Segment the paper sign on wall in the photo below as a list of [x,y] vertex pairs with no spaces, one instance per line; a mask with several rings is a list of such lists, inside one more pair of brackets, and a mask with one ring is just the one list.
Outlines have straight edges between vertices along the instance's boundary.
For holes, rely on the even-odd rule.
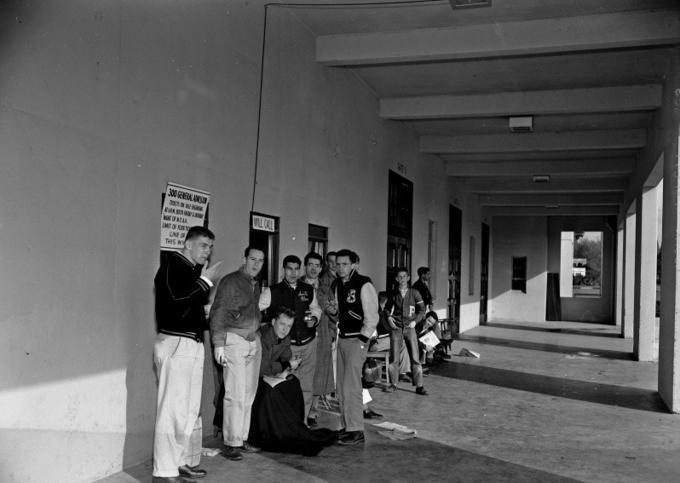
[[276,219],[260,215],[252,214],[252,228],[256,230],[271,232],[276,232]]
[[196,225],[203,226],[211,193],[170,182],[168,182],[162,209],[161,220],[160,247],[164,250],[181,250],[184,245],[184,239],[189,228]]

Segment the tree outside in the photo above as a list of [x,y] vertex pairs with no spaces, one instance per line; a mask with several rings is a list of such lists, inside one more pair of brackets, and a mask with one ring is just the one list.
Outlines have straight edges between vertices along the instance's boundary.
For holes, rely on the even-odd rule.
[[602,232],[587,232],[575,232],[574,241],[574,260],[581,260],[585,270],[574,271],[573,284],[574,295],[582,295],[597,296],[601,295],[602,252]]

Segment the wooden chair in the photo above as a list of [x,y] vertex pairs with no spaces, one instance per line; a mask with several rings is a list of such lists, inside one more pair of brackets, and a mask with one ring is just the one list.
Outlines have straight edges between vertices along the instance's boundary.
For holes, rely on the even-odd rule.
[[388,350],[383,351],[367,352],[367,358],[372,358],[377,359],[384,365],[383,372],[383,376],[387,385],[391,384],[390,383],[389,375],[390,351]]

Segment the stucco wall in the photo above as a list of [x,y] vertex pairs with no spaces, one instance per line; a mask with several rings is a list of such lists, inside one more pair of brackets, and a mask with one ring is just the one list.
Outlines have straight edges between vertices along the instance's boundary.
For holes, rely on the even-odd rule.
[[[492,273],[490,280],[489,311],[489,320],[529,321],[538,322],[545,321],[547,280],[547,217],[494,217],[491,237],[492,253],[491,257]],[[511,290],[512,257],[527,257],[527,273],[526,294],[518,290]]]
[[[168,180],[211,191],[210,226],[217,235],[213,260],[223,260],[227,271],[238,268],[247,241],[256,132],[262,3],[245,1],[176,2],[41,0],[30,2],[5,2],[0,20],[0,235],[6,256],[1,257],[0,321],[4,330],[0,350],[0,479],[4,481],[90,481],[150,457],[155,409],[155,384],[151,359],[154,331],[152,279],[157,268],[161,195]],[[255,210],[281,216],[281,253],[305,254],[308,222],[329,226],[331,248],[350,246],[362,255],[362,270],[384,286],[388,170],[402,163],[414,185],[414,268],[427,260],[427,219],[437,221],[439,244],[437,300],[444,306],[448,217],[446,176],[441,161],[419,155],[415,137],[395,123],[379,121],[376,100],[368,88],[346,72],[321,68],[311,61],[312,34],[287,12],[273,14],[264,90],[260,166]],[[203,408],[206,433],[212,418],[212,375],[207,354]]]

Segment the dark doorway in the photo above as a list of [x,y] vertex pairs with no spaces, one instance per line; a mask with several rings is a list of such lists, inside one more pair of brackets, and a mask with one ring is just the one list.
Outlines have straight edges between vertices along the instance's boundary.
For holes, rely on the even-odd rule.
[[388,224],[386,290],[391,291],[396,290],[395,274],[399,267],[405,267],[411,272],[411,262],[413,198],[413,183],[389,170],[388,209]]
[[279,218],[259,213],[251,212],[249,240],[249,245],[256,247],[264,251],[265,256],[265,260],[259,276],[260,286],[270,286],[278,281],[278,258],[279,236]]
[[308,252],[313,252],[319,254],[325,259],[328,249],[328,228],[319,225],[309,224],[308,227]]
[[481,258],[480,283],[480,324],[484,324],[487,322],[488,314],[488,289],[489,267],[489,244],[490,230],[488,225],[482,222]]
[[449,223],[449,259],[448,296],[447,300],[448,304],[448,311],[447,316],[453,323],[452,331],[458,334],[460,325],[460,293],[461,271],[462,222],[462,211],[450,204]]

